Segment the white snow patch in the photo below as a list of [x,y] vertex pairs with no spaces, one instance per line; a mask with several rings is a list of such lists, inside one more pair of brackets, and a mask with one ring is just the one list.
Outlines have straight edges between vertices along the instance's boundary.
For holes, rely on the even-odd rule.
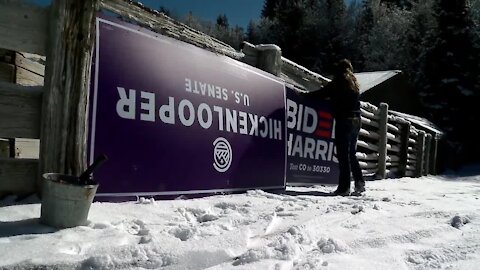
[[170,270],[197,269],[220,270],[300,269],[477,269],[480,264],[480,212],[480,165],[456,174],[395,179],[367,182],[367,191],[363,197],[333,197],[320,195],[333,191],[334,187],[288,187],[288,194],[274,194],[259,190],[238,194],[213,196],[199,199],[154,200],[145,198],[123,203],[92,203],[88,225],[68,229],[58,230],[39,223],[40,205],[39,201],[31,201],[27,204],[18,203],[10,197],[0,202],[0,269],[166,269]]

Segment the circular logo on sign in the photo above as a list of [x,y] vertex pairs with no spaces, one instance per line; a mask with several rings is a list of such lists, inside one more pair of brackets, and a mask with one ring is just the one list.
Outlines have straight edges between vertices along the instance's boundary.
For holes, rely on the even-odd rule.
[[214,148],[214,161],[213,165],[215,169],[219,172],[224,172],[228,170],[231,164],[232,158],[232,150],[230,145],[228,141],[224,138],[223,137],[219,137],[213,142]]

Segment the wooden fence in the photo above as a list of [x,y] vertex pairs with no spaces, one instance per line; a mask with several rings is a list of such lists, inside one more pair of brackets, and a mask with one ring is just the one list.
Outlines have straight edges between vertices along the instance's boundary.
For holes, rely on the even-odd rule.
[[387,104],[383,103],[378,107],[362,101],[361,106],[362,127],[359,137],[357,158],[358,158],[364,175],[379,179],[401,177],[405,176],[418,177],[423,175],[436,173],[436,161],[438,141],[441,139],[441,133],[433,131],[424,126],[413,124],[405,118],[398,116],[393,112],[389,112]]
[[[45,69],[33,63],[36,75],[45,76],[44,84],[19,83],[15,79],[0,83],[0,138],[21,138],[40,139],[39,159],[21,159],[0,157],[0,194],[40,192],[40,175],[44,172],[55,172],[78,175],[86,168],[87,112],[88,94],[92,54],[95,34],[94,24],[96,12],[101,9],[118,14],[123,20],[135,23],[160,34],[175,38],[247,63],[254,61],[254,65],[287,80],[309,82],[305,88],[312,89],[329,80],[282,57],[278,47],[273,50],[252,49],[247,45],[244,52],[238,52],[228,45],[171,19],[163,14],[149,9],[138,3],[126,0],[54,0],[49,7],[40,7],[14,0],[0,0],[0,48],[15,52],[29,53],[46,56]],[[378,178],[407,175],[417,176],[430,172],[435,160],[435,151],[428,150],[436,145],[437,137],[426,136],[424,131],[411,125],[400,117],[389,114],[387,105],[376,106],[362,103],[362,120],[363,126],[360,137],[358,156],[365,175],[373,175]]]

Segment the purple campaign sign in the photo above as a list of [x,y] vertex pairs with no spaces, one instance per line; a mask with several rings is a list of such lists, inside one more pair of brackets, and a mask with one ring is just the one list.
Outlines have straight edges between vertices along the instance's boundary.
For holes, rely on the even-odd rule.
[[288,133],[287,138],[288,142],[287,159],[287,184],[338,184],[338,161],[335,155],[336,151],[335,149],[333,129],[334,121],[331,114],[330,106],[327,102],[313,99],[307,95],[302,95],[287,87],[286,121]]
[[161,195],[204,193],[241,190],[254,188],[271,189],[284,188],[286,156],[285,97],[284,84],[273,76],[225,56],[219,55],[180,41],[159,35],[134,25],[118,22],[103,17],[97,19],[97,40],[94,64],[94,85],[90,97],[91,113],[90,122],[89,157],[90,163],[99,154],[106,154],[109,159],[94,175],[99,184],[98,196]]

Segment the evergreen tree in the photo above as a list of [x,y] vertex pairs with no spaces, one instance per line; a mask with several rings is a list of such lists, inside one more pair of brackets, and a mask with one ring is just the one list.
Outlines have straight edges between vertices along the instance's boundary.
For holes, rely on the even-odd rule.
[[171,13],[169,9],[165,8],[164,6],[160,6],[159,11],[167,16],[171,17]]
[[[424,91],[424,85],[427,79],[424,73],[426,61],[426,54],[429,48],[435,41],[436,29],[436,20],[432,11],[433,9],[434,0],[425,0],[414,3],[411,10],[411,16],[407,34],[407,41],[406,68],[405,72],[411,83],[416,86],[418,96],[422,102],[423,99],[430,99],[433,93],[428,93]],[[427,103],[424,105],[428,107]]]
[[259,27],[255,21],[251,20],[250,20],[248,25],[247,28],[246,36],[246,40],[253,43],[254,42],[257,40],[258,34],[258,30],[257,30]]
[[402,8],[410,9],[412,6],[412,1],[410,0],[381,0],[381,2],[386,4],[389,5],[393,5],[397,7]]
[[407,53],[406,39],[408,27],[408,17],[406,11],[395,6],[388,6],[383,4],[379,6],[375,16],[375,22],[366,39],[366,43],[363,48],[363,55],[365,59],[364,64],[365,69],[373,71],[378,70],[405,69],[405,60]]
[[227,28],[229,27],[228,19],[226,15],[227,14],[220,15],[219,14],[216,20],[217,26]]
[[275,15],[272,21],[272,29],[276,36],[276,44],[280,46],[284,55],[297,62],[301,63],[302,52],[298,45],[300,40],[302,39],[302,29],[304,25],[304,19],[307,11],[304,0],[282,0],[277,3],[275,10]]
[[326,69],[322,72],[327,72],[332,73],[333,65],[340,59],[346,57],[344,44],[345,38],[345,20],[346,8],[344,0],[325,0],[325,7],[327,22],[327,27],[325,30],[327,34],[326,39],[326,45],[323,52],[330,56],[324,59],[324,64]]
[[224,14],[218,16],[215,23],[208,21],[204,21],[193,15],[190,11],[183,21],[187,25],[195,29],[226,43],[239,51],[242,42],[243,42],[245,35],[243,28],[236,26],[232,28],[229,25],[227,16]]
[[276,5],[278,1],[276,0],[265,0],[261,14],[262,17],[265,18],[269,19],[273,19],[275,15],[275,11]]
[[375,3],[371,0],[364,0],[362,3],[361,10],[356,27],[356,32],[355,39],[357,40],[356,44],[358,48],[357,52],[360,52],[356,58],[357,60],[357,67],[364,71],[365,67],[365,57],[363,54],[367,49],[368,42],[368,38],[372,29],[374,25],[374,20],[373,7]]
[[471,127],[480,121],[480,115],[477,107],[480,101],[479,95],[480,89],[478,72],[480,68],[478,56],[480,52],[474,43],[475,39],[471,30],[475,26],[470,15],[470,10],[467,0],[437,0],[435,7],[435,14],[438,25],[434,43],[431,49],[427,52],[425,70],[426,81],[424,85],[424,92],[428,93],[425,102],[430,106],[431,118],[447,132],[447,139],[459,146],[461,154],[457,158],[464,158],[469,161],[475,158],[480,150],[480,145],[477,141],[476,136]]

